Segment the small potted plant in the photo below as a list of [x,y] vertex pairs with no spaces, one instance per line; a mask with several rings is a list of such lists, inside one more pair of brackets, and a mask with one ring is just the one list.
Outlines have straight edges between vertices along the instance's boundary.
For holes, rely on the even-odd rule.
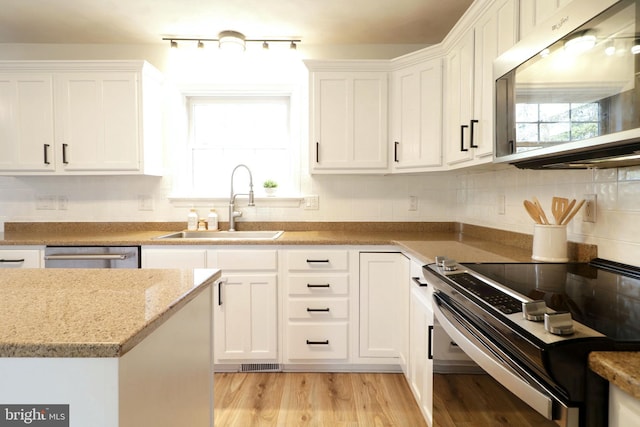
[[263,184],[263,186],[267,195],[268,196],[273,197],[275,194],[278,184],[274,180],[268,179]]

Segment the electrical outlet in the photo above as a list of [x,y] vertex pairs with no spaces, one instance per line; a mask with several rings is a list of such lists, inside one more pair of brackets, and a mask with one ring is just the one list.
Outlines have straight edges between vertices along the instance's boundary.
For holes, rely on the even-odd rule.
[[594,223],[596,222],[597,206],[597,194],[589,194],[584,196],[585,201],[583,209],[583,222],[587,222]]
[[411,211],[417,211],[418,207],[418,200],[417,196],[409,196],[409,206],[408,210]]
[[506,207],[506,199],[505,195],[499,195],[498,198],[498,214],[501,215],[505,215]]
[[303,202],[303,208],[306,210],[318,210],[319,208],[319,196],[317,195],[308,195],[310,196],[305,196]]
[[68,197],[66,196],[58,196],[57,201],[58,206],[58,210],[67,210],[68,204]]
[[138,198],[138,210],[141,211],[152,211],[154,210],[153,199],[148,195],[139,195]]
[[57,210],[57,196],[36,196],[36,210]]

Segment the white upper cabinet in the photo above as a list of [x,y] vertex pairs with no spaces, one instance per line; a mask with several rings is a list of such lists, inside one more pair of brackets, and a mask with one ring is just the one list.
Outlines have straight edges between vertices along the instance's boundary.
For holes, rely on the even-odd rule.
[[312,173],[384,173],[388,171],[387,150],[387,131],[388,73],[384,71],[374,71],[362,70],[363,61],[354,61],[352,70],[335,61],[331,64],[339,69],[330,71],[328,62],[306,61],[307,65],[311,71],[311,108],[310,169]]
[[[494,81],[492,68],[494,59],[516,43],[518,15],[516,0],[498,0],[494,2],[478,2],[474,4],[481,13],[473,22],[459,24],[450,36],[453,42],[446,57],[446,87],[445,132],[446,162],[448,166],[453,168],[491,162],[493,153]],[[488,3],[491,7],[481,8]]]
[[520,40],[533,32],[536,26],[543,22],[559,9],[571,2],[573,0],[520,0],[519,8],[520,7],[519,21],[520,25]]
[[0,114],[0,148],[3,154],[0,164],[0,173],[13,175],[58,174],[141,174],[160,175],[162,166],[161,114],[161,81],[159,72],[143,61],[103,61],[95,62],[70,61],[66,62],[0,62],[0,105],[6,106]]
[[0,73],[0,171],[53,171],[55,167],[53,158],[54,136],[53,89],[53,75],[44,73],[12,73]]
[[432,170],[442,165],[442,110],[443,106],[442,97],[443,87],[442,58],[436,57],[423,60],[417,63],[393,71],[390,90],[390,136],[391,143],[390,148],[391,168],[394,173],[424,171]]

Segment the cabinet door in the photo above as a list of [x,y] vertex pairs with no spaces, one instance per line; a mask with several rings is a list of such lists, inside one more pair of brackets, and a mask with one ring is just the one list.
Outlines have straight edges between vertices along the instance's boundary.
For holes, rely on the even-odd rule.
[[54,147],[53,78],[51,74],[19,74],[0,74],[0,171],[53,171],[55,163]]
[[233,274],[224,276],[217,286],[214,302],[214,353],[216,362],[222,362],[232,360],[273,360],[277,358],[277,329],[276,274],[257,274],[237,275]]
[[142,257],[141,262],[142,268],[207,268],[207,253],[206,249],[177,249],[167,248],[149,249],[142,247]]
[[432,350],[433,312],[430,303],[430,290],[414,287],[411,291],[410,306],[410,343],[409,366],[409,383],[416,399],[427,421],[427,425],[432,425],[433,385],[433,367]]
[[139,126],[140,109],[139,100],[139,84],[136,72],[87,72],[85,73],[62,73],[57,76],[56,113],[58,154],[64,170],[71,171],[137,171],[140,167],[140,148],[141,132]]
[[520,0],[519,4],[520,12],[519,17],[520,15],[520,39],[521,39],[531,34],[534,30],[536,26],[543,22],[553,14],[557,10],[571,2],[573,0]]
[[493,154],[494,138],[494,111],[495,83],[493,73],[493,61],[516,43],[517,33],[517,26],[516,5],[514,0],[502,0],[494,4],[483,16],[475,28],[475,48],[474,117],[478,122],[474,124],[474,144],[478,147],[473,150],[476,158],[486,158],[488,162]]
[[402,311],[403,300],[406,295],[405,287],[407,278],[409,274],[409,266],[407,258],[398,253],[372,253],[360,252],[360,357],[399,357],[399,350],[402,345],[399,330],[406,324],[402,320],[407,313]]
[[473,109],[474,69],[474,30],[469,30],[447,57],[447,115],[446,126],[447,164],[452,165],[473,159],[473,152],[471,145],[471,132]]
[[312,127],[312,138],[310,150],[311,172],[326,171],[364,173],[375,171],[384,172],[387,168],[387,73],[381,72],[313,72]]
[[440,166],[442,162],[442,60],[438,58],[394,72],[392,83],[392,145],[393,170],[399,172],[403,171],[410,172],[426,168]]

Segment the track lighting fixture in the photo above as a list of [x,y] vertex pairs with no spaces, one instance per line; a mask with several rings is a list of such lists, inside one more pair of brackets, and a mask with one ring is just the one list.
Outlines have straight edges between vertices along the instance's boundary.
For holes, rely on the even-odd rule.
[[270,43],[289,43],[289,47],[292,51],[297,49],[297,43],[301,43],[301,39],[246,39],[242,33],[235,31],[227,30],[219,33],[217,38],[213,39],[205,38],[182,38],[178,37],[168,38],[162,38],[162,40],[171,42],[169,47],[178,48],[178,41],[195,42],[198,48],[205,48],[205,42],[217,42],[220,49],[227,49],[239,51],[244,51],[247,43],[257,42],[262,43],[262,48],[268,50],[270,46]]

